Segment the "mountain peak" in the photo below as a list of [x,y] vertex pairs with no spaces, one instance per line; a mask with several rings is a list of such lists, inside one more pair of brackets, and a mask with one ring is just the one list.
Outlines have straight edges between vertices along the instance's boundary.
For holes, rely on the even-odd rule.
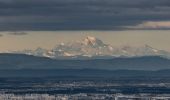
[[154,49],[152,48],[154,47],[149,46],[151,45],[145,44],[145,47],[148,48]]
[[98,45],[102,46],[105,44],[99,39],[91,36],[87,36],[83,41],[82,43],[86,45],[95,46],[100,46]]
[[91,36],[87,36],[86,39],[93,41],[97,40],[96,39],[96,38]]
[[83,41],[84,44],[87,45],[95,45],[95,43],[97,39],[95,37],[87,36]]

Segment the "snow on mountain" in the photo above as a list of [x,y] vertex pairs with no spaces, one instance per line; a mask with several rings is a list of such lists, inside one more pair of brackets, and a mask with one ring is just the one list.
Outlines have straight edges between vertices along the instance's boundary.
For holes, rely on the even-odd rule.
[[100,40],[94,37],[88,36],[81,42],[85,45],[90,46],[96,47],[95,46],[97,47],[98,46],[108,46],[105,44]]
[[51,57],[47,55],[48,50],[38,47],[37,49],[33,50],[28,50],[16,51],[12,51],[9,53],[22,54],[31,55],[43,57]]
[[119,54],[119,55],[126,56],[148,56],[155,55],[159,55],[159,52],[160,50],[152,48],[152,47],[148,45],[144,45],[146,46],[138,47],[124,46],[120,48],[117,48],[119,49],[115,52],[114,52],[115,54],[118,50]]
[[87,36],[86,38],[81,41],[77,42],[63,44],[63,43],[59,45],[58,45],[52,50],[53,52],[56,56],[56,57],[61,56],[89,56],[87,57],[96,56],[100,56],[104,55],[102,56],[106,55],[104,56],[108,55],[108,56],[112,55],[112,47],[109,45],[104,44],[101,40],[98,39],[93,37]]
[[[62,43],[58,45],[55,46],[52,50],[48,50],[40,48],[38,48],[35,50],[25,50],[17,52],[18,53],[26,54],[31,55],[44,57],[55,58],[69,57],[73,58],[84,57],[121,57],[127,57],[144,56],[160,56],[168,58],[170,58],[170,53],[166,51],[162,50],[159,50],[152,47],[148,45],[145,45],[141,47],[121,46],[123,47],[113,47],[110,45],[104,43],[99,39],[94,37],[88,36],[81,41],[76,42]],[[14,53],[16,53],[15,51]]]

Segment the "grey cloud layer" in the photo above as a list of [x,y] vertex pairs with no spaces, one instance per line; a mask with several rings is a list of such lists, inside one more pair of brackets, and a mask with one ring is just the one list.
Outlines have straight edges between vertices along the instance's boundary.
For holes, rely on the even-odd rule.
[[139,24],[146,21],[163,21],[170,20],[170,0],[0,0],[0,30],[56,30],[108,30],[125,29],[124,26],[131,26]]
[[17,35],[18,36],[27,35],[29,33],[23,32],[11,32],[7,34],[12,35]]

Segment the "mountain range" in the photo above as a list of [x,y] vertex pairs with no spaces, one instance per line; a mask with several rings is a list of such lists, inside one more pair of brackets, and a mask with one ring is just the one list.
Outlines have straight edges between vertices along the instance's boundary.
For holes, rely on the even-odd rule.
[[85,59],[81,60],[63,59],[53,59],[45,57],[39,57],[30,55],[20,54],[0,54],[0,70],[7,69],[49,69],[92,69],[111,70],[159,70],[170,69],[170,60],[162,57],[156,56],[146,56],[140,57],[122,58],[118,58],[100,59]]
[[68,76],[77,77],[135,77],[139,76],[152,77],[169,77],[170,75],[169,73],[170,69],[170,60],[159,56],[149,56],[125,58],[124,57],[104,59],[83,59],[79,60],[67,59],[53,59],[45,57],[39,57],[30,55],[22,54],[8,54],[2,53],[4,54],[0,54],[0,77],[62,77],[70,77]]
[[44,49],[42,48],[38,48],[35,50],[31,50],[15,51],[8,52],[11,53],[24,54],[37,56],[42,57],[46,57],[56,59],[87,59],[108,58],[127,57],[131,57],[150,56],[159,56],[167,58],[170,58],[170,52],[163,50],[156,49],[148,45],[146,45],[139,47],[126,46],[118,47],[114,47],[108,44],[103,43],[103,41],[97,38],[89,36],[88,36],[81,41],[79,41],[64,43],[60,43],[60,44],[55,46],[53,49],[49,50]]
[[116,76],[154,76],[165,76],[170,76],[169,72],[170,70],[170,53],[166,51],[156,49],[148,45],[141,47],[136,47],[126,46],[115,48],[112,46],[104,43],[99,39],[89,36],[81,41],[68,43],[62,43],[56,46],[51,50],[41,49],[43,48],[38,48],[34,50],[12,51],[7,53],[0,53],[0,77],[23,77],[30,76],[28,77],[45,76],[72,76],[77,77],[81,76],[85,77],[98,76],[104,77],[105,76],[109,77]]

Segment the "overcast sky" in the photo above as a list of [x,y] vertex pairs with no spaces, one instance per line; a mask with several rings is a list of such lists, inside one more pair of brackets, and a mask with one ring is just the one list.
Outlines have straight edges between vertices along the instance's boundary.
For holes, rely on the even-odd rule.
[[170,0],[0,0],[0,30],[51,30],[107,30],[115,30],[136,29],[169,29],[170,27],[170,13]]
[[0,0],[0,51],[9,50],[34,49],[39,46],[43,47],[48,49],[61,42],[67,42],[71,40],[79,40],[83,38],[87,35],[95,36],[99,38],[105,42],[116,46],[119,45],[131,45],[136,46],[141,45],[148,44],[159,49],[164,49],[170,51],[170,45],[169,47],[170,39],[170,0]]

